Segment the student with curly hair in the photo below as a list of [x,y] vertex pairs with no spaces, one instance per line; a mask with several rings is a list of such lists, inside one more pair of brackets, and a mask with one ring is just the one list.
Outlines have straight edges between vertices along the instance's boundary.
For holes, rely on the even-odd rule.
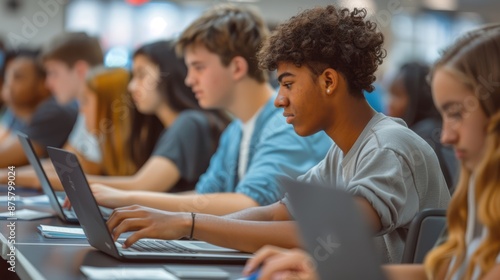
[[[500,87],[498,83],[500,79],[500,24],[494,24],[468,33],[445,51],[443,55],[436,63],[431,74],[434,101],[443,118],[442,143],[453,147],[461,163],[461,177],[447,212],[448,228],[448,239],[428,254],[424,265],[385,265],[386,272],[390,279],[480,279],[489,280],[500,278],[500,172]],[[317,279],[312,258],[303,251],[266,247],[257,253],[253,260],[247,264],[249,272],[260,264],[265,263],[258,279],[290,279],[313,280]]]
[[[400,262],[408,227],[414,215],[425,208],[445,208],[449,200],[449,193],[436,156],[430,146],[401,122],[377,113],[367,104],[362,91],[373,91],[374,73],[386,54],[382,47],[383,37],[372,22],[365,19],[366,10],[338,9],[332,5],[304,11],[279,26],[259,52],[260,67],[271,70],[276,69],[281,87],[275,101],[275,106],[283,108],[286,121],[292,124],[297,134],[305,136],[324,131],[334,142],[324,160],[298,179],[344,189],[355,195],[372,227],[377,247],[385,255],[385,262]],[[139,230],[128,238],[125,244],[129,246],[140,238],[147,237],[170,239],[186,236],[245,251],[253,252],[267,244],[288,248],[302,246],[286,199],[266,207],[256,207],[222,217],[200,214],[194,216],[190,213],[171,213],[145,209],[137,206],[115,210],[108,222],[108,226],[115,236],[130,229]]]

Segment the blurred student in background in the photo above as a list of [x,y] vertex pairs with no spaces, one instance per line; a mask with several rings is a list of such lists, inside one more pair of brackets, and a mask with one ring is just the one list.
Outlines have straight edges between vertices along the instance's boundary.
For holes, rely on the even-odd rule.
[[[187,70],[183,61],[176,56],[172,43],[167,41],[160,41],[140,47],[133,55],[133,77],[128,87],[134,104],[132,111],[130,140],[122,151],[129,154],[138,171],[121,177],[109,176],[88,176],[88,180],[92,183],[101,183],[118,189],[133,190],[167,191],[175,192],[192,190],[197,182],[200,175],[206,171],[211,157],[216,149],[220,135],[230,121],[229,117],[224,113],[216,111],[205,111],[200,109],[193,92],[183,83]],[[103,154],[104,165],[108,164],[108,158]]]
[[127,88],[130,78],[129,72],[121,68],[112,68],[96,67],[91,69],[87,76],[85,89],[80,99],[80,111],[84,118],[87,131],[97,138],[99,145],[102,158],[99,173],[114,176],[124,176],[134,174],[136,169],[129,152],[129,147],[131,119],[129,96]]
[[9,110],[10,116],[3,120],[2,128],[3,132],[0,138],[0,168],[5,168],[9,166],[21,166],[29,163],[15,132],[22,132],[32,139],[36,153],[40,156],[44,156],[46,146],[62,147],[66,141],[72,129],[77,117],[77,108],[75,103],[64,106],[59,106],[45,84],[46,73],[36,58],[36,53],[25,53],[18,54],[12,53],[6,60],[5,80],[2,89],[2,98]]
[[387,112],[389,116],[401,118],[407,123],[408,127],[425,140],[434,150],[439,160],[440,166],[448,186],[451,191],[457,178],[458,165],[453,151],[450,147],[442,145],[439,140],[439,136],[442,128],[441,117],[433,102],[431,89],[427,79],[429,72],[429,67],[423,64],[415,62],[403,64],[395,76],[390,83],[388,90],[388,99]]
[[[63,105],[73,102],[82,96],[85,86],[86,77],[90,68],[103,64],[103,54],[98,39],[81,32],[70,32],[59,35],[52,39],[50,43],[46,45],[41,54],[41,59],[47,74],[45,82],[47,86],[59,104]],[[90,174],[98,174],[101,170],[101,158],[99,145],[97,139],[86,130],[85,125],[85,121],[80,113],[67,141],[64,146],[64,149],[74,152],[78,157],[85,171]],[[35,173],[31,167],[25,167],[16,169],[17,175],[16,180],[16,184],[20,186],[30,187],[40,189],[40,183]],[[57,175],[50,160],[43,160],[42,164],[52,182],[58,182]],[[0,174],[0,183],[5,182],[6,178]]]

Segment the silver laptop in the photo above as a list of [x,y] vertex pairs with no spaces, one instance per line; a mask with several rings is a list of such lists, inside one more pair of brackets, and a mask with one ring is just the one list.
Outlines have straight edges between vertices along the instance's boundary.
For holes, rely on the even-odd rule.
[[321,279],[372,279],[379,280],[386,279],[380,268],[381,262],[380,255],[376,254],[370,229],[361,214],[354,199],[350,194],[334,188],[287,180],[283,187],[287,194],[292,212],[298,224],[302,238],[309,253],[316,261],[318,273]]
[[56,148],[48,147],[48,153],[54,165],[58,175],[73,207],[89,242],[92,246],[118,259],[143,260],[159,259],[162,260],[182,260],[205,261],[243,262],[250,258],[252,254],[244,253],[231,249],[221,247],[200,241],[195,241],[171,240],[173,241],[150,239],[142,239],[127,249],[122,248],[122,239],[115,243],[110,233],[103,218],[90,188],[76,156],[69,152]]

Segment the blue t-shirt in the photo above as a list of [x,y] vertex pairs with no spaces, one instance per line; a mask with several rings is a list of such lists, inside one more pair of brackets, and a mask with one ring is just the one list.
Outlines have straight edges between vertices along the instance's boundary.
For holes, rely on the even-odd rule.
[[201,194],[224,192],[232,192],[245,194],[261,205],[267,205],[278,201],[282,195],[279,186],[279,179],[283,177],[295,178],[308,170],[323,159],[332,143],[331,139],[323,132],[307,137],[301,137],[295,133],[292,125],[287,124],[282,114],[282,110],[274,107],[272,98],[262,109],[255,123],[254,131],[251,137],[246,171],[244,177],[239,181],[238,176],[238,161],[242,133],[240,120],[233,121],[222,134],[217,151],[212,158],[207,172],[201,176],[200,180],[196,186],[196,191]]

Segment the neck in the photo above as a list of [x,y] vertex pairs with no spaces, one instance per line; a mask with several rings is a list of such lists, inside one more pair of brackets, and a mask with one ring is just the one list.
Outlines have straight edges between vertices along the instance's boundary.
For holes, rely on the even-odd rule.
[[228,111],[243,122],[246,122],[252,118],[257,112],[261,108],[267,103],[272,96],[274,91],[271,86],[267,83],[259,83],[253,79],[247,78],[236,85],[235,94],[232,104],[229,106]]
[[19,107],[17,108],[12,108],[13,113],[15,116],[17,118],[23,121],[24,122],[29,122],[31,119],[36,109],[36,107]]
[[346,100],[337,103],[343,105],[333,109],[332,111],[336,113],[332,117],[332,122],[325,131],[327,134],[336,144],[343,151],[344,155],[348,153],[368,123],[376,113],[366,101],[364,98],[360,99],[349,96],[341,97]]
[[163,103],[164,104],[161,104],[156,113],[156,115],[162,123],[164,127],[170,127],[175,121],[179,113],[171,109],[168,105]]

